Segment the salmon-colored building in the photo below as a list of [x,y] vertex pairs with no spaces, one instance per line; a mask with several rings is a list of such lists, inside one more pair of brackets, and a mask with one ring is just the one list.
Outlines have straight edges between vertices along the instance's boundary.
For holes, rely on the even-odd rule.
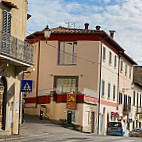
[[[121,80],[119,76],[120,63],[120,59],[124,52],[124,49],[113,39],[114,31],[110,31],[110,36],[104,31],[100,29],[100,26],[96,26],[95,30],[88,29],[89,24],[87,22],[84,29],[74,29],[62,27],[59,27],[51,29],[52,32],[46,43],[44,35],[44,30],[42,31],[36,32],[28,36],[27,39],[34,47],[34,52],[35,72],[33,69],[29,69],[29,74],[25,75],[25,79],[33,80],[34,82],[33,93],[25,94],[26,98],[25,113],[33,115],[40,115],[41,110],[43,110],[44,114],[47,118],[56,120],[61,121],[65,121],[69,119],[71,114],[72,123],[80,130],[85,132],[89,132],[101,134],[105,134],[107,127],[107,122],[114,121],[119,118],[118,102],[120,82]],[[70,99],[74,94],[76,95],[73,100],[76,99],[74,108],[68,106],[68,97],[70,93]]]

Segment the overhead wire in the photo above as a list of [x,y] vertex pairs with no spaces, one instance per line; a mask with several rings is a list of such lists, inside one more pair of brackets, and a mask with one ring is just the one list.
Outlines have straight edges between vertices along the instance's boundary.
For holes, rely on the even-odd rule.
[[[84,61],[94,64],[100,64],[100,63],[93,61],[90,60],[80,56],[72,54],[60,49],[60,51],[64,53],[77,58]],[[58,47],[52,45],[47,42],[46,44],[49,45],[49,46],[54,48],[58,50]],[[41,40],[41,39],[33,35],[29,32],[27,30],[28,35],[29,34],[35,38],[39,40]],[[31,40],[30,38],[29,40]]]

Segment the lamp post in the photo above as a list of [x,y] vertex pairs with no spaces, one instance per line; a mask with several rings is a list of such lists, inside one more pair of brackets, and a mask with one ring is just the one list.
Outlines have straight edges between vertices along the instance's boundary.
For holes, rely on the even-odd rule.
[[[39,88],[38,90],[39,82],[39,74],[40,60],[40,38],[39,40],[38,51],[37,64],[37,70],[36,83],[36,106],[37,108],[38,98],[38,92]],[[51,30],[49,29],[48,24],[43,31],[44,32],[44,36],[46,40],[46,45],[47,43],[47,41],[51,34]]]
[[48,37],[49,38],[51,34],[51,30],[49,29],[48,24],[44,30],[44,36],[46,40],[46,44],[47,42]]

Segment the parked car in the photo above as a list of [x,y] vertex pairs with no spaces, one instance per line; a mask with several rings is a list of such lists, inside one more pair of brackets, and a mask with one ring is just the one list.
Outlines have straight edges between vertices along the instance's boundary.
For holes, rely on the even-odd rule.
[[133,129],[129,134],[130,137],[142,137],[142,129]]
[[107,127],[107,133],[105,134],[110,135],[116,135],[123,136],[124,132],[123,134],[123,130],[122,123],[120,122],[108,122]]
[[127,136],[129,135],[129,131],[128,131],[124,122],[118,121],[120,122],[108,122],[107,129],[107,133],[105,134],[110,135],[124,136],[122,135]]

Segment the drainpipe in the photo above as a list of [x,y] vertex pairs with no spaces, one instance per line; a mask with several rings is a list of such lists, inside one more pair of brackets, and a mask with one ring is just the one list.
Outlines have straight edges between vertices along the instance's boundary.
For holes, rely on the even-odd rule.
[[101,41],[101,48],[100,61],[100,74],[99,87],[99,94],[98,107],[98,125],[97,134],[99,134],[99,128],[100,114],[100,109],[101,105],[100,107],[101,103],[101,79],[102,73],[101,75],[102,69],[102,42],[103,38]]
[[[18,128],[18,135],[20,135],[20,130],[21,120],[20,122],[21,118],[21,101],[22,95],[21,88],[21,84],[20,87],[20,91],[19,95],[20,93],[19,98],[19,115]],[[22,81],[24,78],[24,70],[22,73]]]
[[117,108],[116,108],[118,111],[119,101],[119,89],[120,75],[120,60],[123,53],[122,51],[119,51],[118,55],[119,53],[118,57],[119,55],[118,66],[118,75],[117,88]]
[[117,108],[116,108],[118,111],[119,101],[119,81],[120,77],[119,79],[120,75],[120,58],[121,56],[119,52],[119,54],[118,67],[118,74],[117,87]]
[[37,70],[36,83],[36,104],[35,108],[37,108],[38,100],[38,95],[39,85],[38,87],[39,83],[39,73],[40,59],[40,41],[39,39],[38,48],[38,52],[37,65]]

